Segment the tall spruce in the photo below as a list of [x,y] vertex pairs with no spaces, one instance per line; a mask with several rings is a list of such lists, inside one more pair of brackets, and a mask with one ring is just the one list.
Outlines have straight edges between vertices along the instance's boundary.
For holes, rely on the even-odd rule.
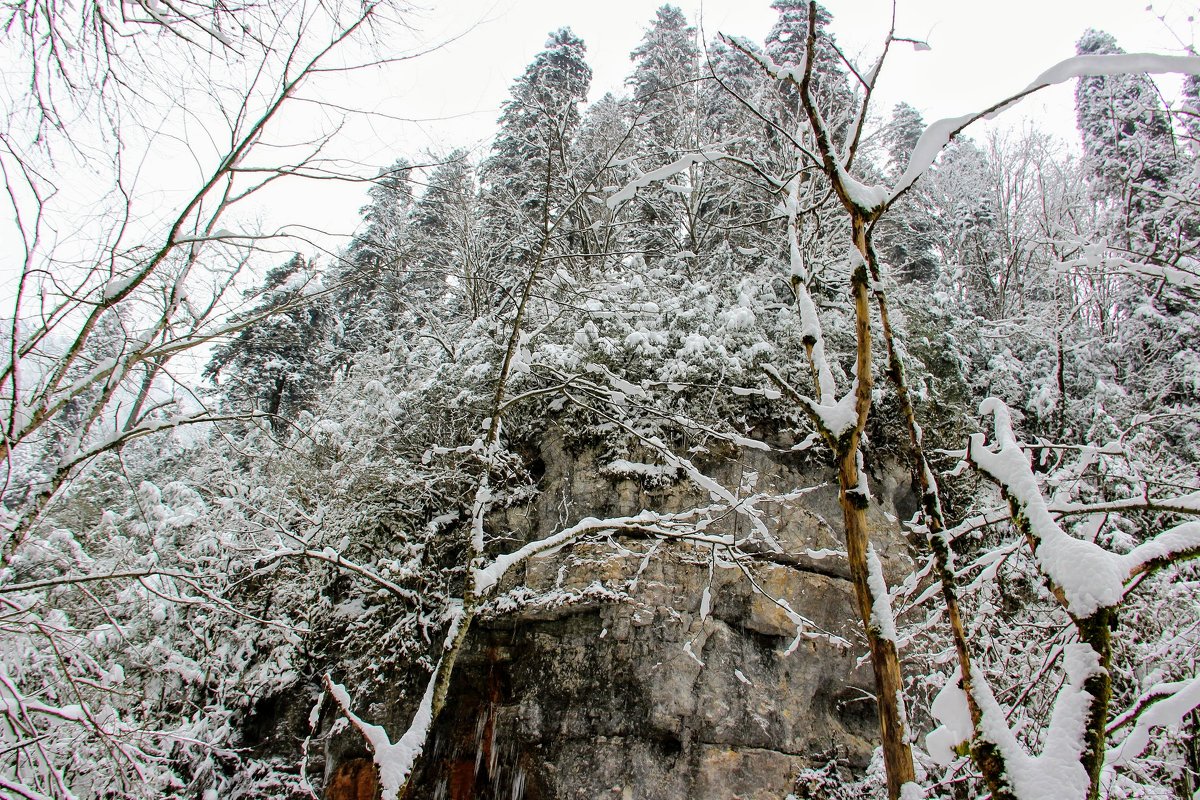
[[669,158],[682,149],[695,146],[695,127],[693,123],[697,107],[697,88],[695,82],[699,72],[699,50],[696,43],[696,32],[678,7],[663,4],[657,11],[655,19],[639,44],[630,54],[635,69],[626,82],[632,93],[633,109],[639,114],[643,140]]
[[[629,54],[635,68],[626,82],[632,92],[630,112],[634,117],[636,150],[643,167],[649,170],[673,161],[700,146],[697,76],[699,72],[699,50],[696,44],[696,33],[681,10],[665,4],[657,10],[655,18],[639,45]],[[637,219],[632,245],[651,261],[699,249],[700,228],[699,211],[703,166],[694,165],[666,185],[657,183],[639,190],[636,209]]]
[[[817,42],[814,58],[813,81],[814,97],[834,136],[840,141],[849,127],[855,105],[854,94],[848,82],[846,69],[829,27],[833,16],[821,5],[817,4],[816,24]],[[765,51],[772,61],[782,66],[799,67],[805,63],[808,37],[809,0],[774,0],[771,6],[779,15],[765,41]],[[790,83],[782,83],[779,96],[778,122],[790,131],[800,119],[797,91]]]
[[1200,76],[1194,75],[1187,75],[1184,80],[1181,90],[1183,102],[1178,113],[1193,159],[1200,159]]
[[[722,162],[712,165],[710,200],[712,223],[732,252],[764,252],[773,248],[774,229],[770,221],[775,218],[779,201],[778,187],[743,164],[771,164],[768,151],[772,145],[779,145],[779,138],[750,108],[763,109],[769,107],[765,99],[778,91],[764,80],[761,67],[744,53],[718,37],[707,45],[707,79],[702,86],[700,117],[707,142],[720,143],[722,149],[737,157],[741,162]],[[750,42],[742,42],[745,46],[756,49]]]
[[[1112,314],[1121,322],[1109,353],[1115,373],[1139,406],[1178,415],[1180,422],[1164,432],[1165,464],[1186,455],[1193,464],[1200,455],[1196,442],[1200,434],[1196,411],[1200,404],[1200,317],[1195,312],[1198,293],[1193,278],[1200,249],[1200,218],[1195,212],[1197,191],[1192,163],[1175,139],[1171,118],[1152,79],[1139,75],[1081,78],[1076,89],[1076,112],[1086,158],[1094,174],[1098,198],[1104,205],[1107,219],[1100,233],[1114,251],[1107,278],[1120,288]],[[1076,49],[1082,54],[1122,53],[1111,35],[1090,28],[1080,39]],[[1185,103],[1196,85],[1184,82]]]
[[[880,221],[877,241],[887,261],[895,267],[900,277],[912,280],[929,280],[937,274],[937,261],[933,253],[933,222],[929,205],[924,200],[921,187],[902,198],[889,214]],[[882,133],[883,144],[887,151],[887,175],[892,181],[902,174],[925,127],[921,114],[908,103],[899,103],[894,107],[891,118]]]
[[505,101],[491,155],[480,166],[485,236],[490,243],[486,275],[480,275],[498,297],[507,295],[505,287],[515,275],[530,266],[550,243],[551,236],[577,239],[560,224],[551,231],[555,216],[573,199],[577,191],[571,147],[581,121],[580,104],[586,99],[593,73],[586,62],[586,44],[567,27],[551,33],[543,49],[511,87],[509,100]]
[[379,173],[368,192],[369,202],[360,209],[362,223],[346,252],[340,268],[336,270],[336,301],[339,323],[338,346],[343,362],[347,364],[353,355],[374,344],[386,342],[399,325],[399,320],[409,300],[411,276],[408,218],[413,202],[410,162],[402,157]]
[[272,427],[278,432],[302,410],[309,408],[329,379],[329,362],[326,344],[330,314],[325,301],[308,298],[317,280],[304,256],[296,253],[290,260],[268,272],[261,287],[251,295],[258,302],[248,310],[230,318],[233,323],[245,322],[247,326],[230,341],[217,348],[205,370],[205,377],[218,382],[224,402],[231,410],[260,412],[269,416]]
[[425,190],[412,205],[409,226],[415,261],[414,287],[431,306],[448,294],[472,318],[478,316],[486,291],[479,284],[477,272],[479,261],[478,205],[474,171],[464,150],[458,148],[447,155],[430,172]]
[[482,166],[481,178],[486,194],[508,196],[523,212],[535,214],[547,200],[547,174],[550,194],[562,191],[567,162],[567,149],[581,119],[579,105],[587,98],[592,72],[586,61],[586,46],[568,27],[550,33],[543,49],[512,86],[509,98],[503,105],[492,153]]
[[[1134,214],[1143,212],[1153,194],[1165,190],[1170,184],[1178,163],[1170,117],[1152,80],[1145,74],[1085,77],[1078,80],[1075,96],[1078,127],[1082,136],[1085,154],[1104,192],[1124,199]],[[1077,53],[1081,55],[1119,54],[1124,52],[1110,34],[1090,28],[1076,43]]]

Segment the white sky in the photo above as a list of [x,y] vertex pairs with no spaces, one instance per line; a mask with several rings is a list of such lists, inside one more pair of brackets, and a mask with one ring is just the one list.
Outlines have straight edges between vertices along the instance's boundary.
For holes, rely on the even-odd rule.
[[[567,25],[585,40],[593,73],[592,100],[608,91],[621,92],[631,66],[628,53],[639,44],[661,0],[415,0],[436,7],[414,13],[409,19],[414,34],[381,43],[378,55],[391,56],[459,37],[435,52],[390,66],[350,74],[347,83],[325,83],[319,94],[340,104],[376,112],[377,116],[353,118],[335,155],[366,165],[361,172],[372,173],[403,155],[417,160],[426,149],[445,152],[460,145],[483,157],[510,86],[544,44],[548,31]],[[931,121],[980,109],[1021,88],[1048,66],[1074,54],[1074,42],[1089,25],[1109,31],[1127,51],[1179,52],[1193,39],[1198,0],[1163,0],[1151,12],[1138,0],[897,0],[897,34],[927,40],[933,49],[920,53],[903,44],[894,48],[881,80],[874,111],[886,115],[898,100],[907,100]],[[319,246],[336,249],[355,228],[366,197],[364,184],[291,183],[263,192],[256,206],[243,210],[243,225],[257,219],[264,229],[294,224],[329,232],[313,237]],[[679,0],[679,5],[710,39],[720,31],[761,41],[777,17],[768,0]],[[844,50],[865,64],[874,58],[892,10],[888,0],[825,0],[834,18],[834,31]],[[1074,139],[1073,85],[1067,84],[1032,97],[1001,118],[1000,125],[1021,125],[1026,118],[1063,138]],[[145,190],[167,192],[193,184],[179,166],[155,164],[153,149],[143,167]],[[11,289],[15,240],[6,220],[0,221],[0,295]],[[335,124],[338,114],[302,112],[279,127],[301,140],[307,123]],[[1160,82],[1170,98],[1179,82],[1168,77]],[[175,157],[166,149],[156,157],[160,162]]]
[[[639,42],[662,0],[455,0],[413,15],[418,41],[433,42],[463,34],[440,50],[358,81],[356,93],[364,107],[389,115],[424,121],[398,125],[379,119],[354,131],[353,150],[358,158],[382,167],[401,155],[416,156],[425,148],[444,151],[459,145],[483,155],[510,85],[543,46],[549,30],[568,25],[586,42],[593,74],[592,101],[609,91],[621,92],[630,68],[629,53]],[[907,100],[925,115],[926,122],[979,109],[1020,89],[1050,64],[1074,55],[1074,43],[1088,26],[1110,31],[1126,51],[1180,52],[1195,34],[1188,14],[1197,14],[1197,3],[1166,0],[1148,10],[1144,0],[897,0],[897,34],[927,40],[933,50],[918,53],[905,44],[894,48],[881,80],[875,110],[885,115],[897,101]],[[682,0],[678,4],[710,39],[719,31],[762,40],[776,17],[767,0]],[[890,17],[891,3],[884,0],[825,0],[834,18],[834,31],[844,50],[866,64],[873,59]],[[1020,126],[1028,120],[1074,143],[1073,82],[1029,98],[995,124]],[[319,214],[321,227],[343,231],[353,228],[364,199],[362,187],[331,188],[326,184]],[[297,214],[291,202],[265,213],[272,222]],[[1169,98],[1177,89],[1178,79],[1159,80]]]
[[[1048,65],[1074,54],[1074,42],[1089,25],[1109,31],[1127,51],[1178,51],[1191,34],[1186,18],[1189,4],[1173,0],[1148,11],[1143,0],[897,0],[897,34],[929,41],[932,51],[920,53],[898,46],[884,73],[881,110],[904,98],[932,119],[960,114],[1021,88]],[[458,0],[442,9],[422,14],[419,24],[430,40],[482,21],[465,37],[417,63],[394,86],[398,94],[389,101],[409,116],[469,115],[449,122],[427,124],[412,136],[437,145],[445,136],[475,141],[487,137],[510,86],[540,48],[550,30],[567,24],[587,43],[589,60],[594,72],[592,100],[610,90],[620,92],[631,65],[628,54],[639,43],[661,0],[603,0],[599,2],[536,0]],[[693,22],[702,22],[707,39],[722,31],[762,41],[777,16],[766,0],[681,0],[678,4]],[[892,3],[881,0],[826,0],[839,42],[849,54],[864,53],[863,62],[871,61],[886,29]],[[1073,132],[1071,86],[1051,101],[1043,101],[1068,134]],[[1177,37],[1155,16],[1161,12],[1176,28]]]

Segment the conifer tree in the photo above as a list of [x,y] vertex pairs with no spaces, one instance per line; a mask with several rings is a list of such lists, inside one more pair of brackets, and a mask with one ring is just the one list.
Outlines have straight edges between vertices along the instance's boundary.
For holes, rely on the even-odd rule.
[[[1177,156],[1170,117],[1152,80],[1144,73],[1116,76],[1093,76],[1079,79],[1076,89],[1076,107],[1078,124],[1083,140],[1085,154],[1105,193],[1124,198],[1131,214],[1136,215],[1145,210],[1149,193],[1160,192],[1169,186],[1177,166]],[[1076,44],[1079,55],[1118,54],[1124,52],[1110,34],[1089,28]]]
[[579,104],[586,99],[592,73],[585,60],[586,46],[568,27],[551,33],[543,49],[512,86],[509,99],[504,103],[492,154],[482,165],[481,177],[486,193],[511,197],[522,211],[532,214],[546,202],[545,174],[551,175],[552,190],[561,192],[568,145],[580,122]]
[[[654,168],[675,160],[701,143],[697,114],[698,92],[695,80],[699,70],[699,52],[695,42],[695,30],[678,7],[664,5],[657,10],[655,18],[639,45],[629,54],[635,68],[626,83],[632,91],[630,112],[634,117],[636,150],[646,168]],[[701,222],[698,218],[703,167],[697,164],[677,177],[670,187],[657,184],[638,191],[633,247],[643,252],[649,260],[673,256],[681,251],[695,252],[699,247]]]
[[1188,140],[1191,153],[1194,158],[1200,158],[1200,76],[1194,75],[1187,75],[1184,80],[1181,91],[1183,104],[1179,111],[1179,116]]
[[229,342],[217,348],[205,371],[207,379],[221,380],[220,387],[225,401],[232,409],[254,411],[269,415],[272,426],[278,431],[312,402],[329,379],[329,366],[325,348],[329,312],[325,302],[304,298],[305,293],[311,291],[315,279],[305,258],[296,254],[284,264],[268,272],[261,288],[254,293],[259,302],[248,311],[230,317],[234,324],[244,321],[249,324]]
[[626,112],[626,101],[607,92],[603,97],[589,105],[574,143],[572,173],[577,191],[582,191],[584,197],[573,212],[576,220],[573,226],[579,250],[588,255],[608,253],[622,241],[619,232],[607,223],[613,212],[607,207],[605,187],[623,185],[633,175],[626,159],[633,155],[634,147],[630,134],[631,122]]
[[[918,190],[905,196],[881,222],[878,237],[880,249],[901,277],[912,279],[930,279],[937,273],[937,263],[932,251],[932,234],[933,222],[930,218],[930,210],[921,197],[922,191]],[[902,102],[894,107],[891,119],[883,132],[883,142],[888,154],[887,171],[890,179],[898,178],[904,171],[925,125],[921,114],[910,105]]]
[[[778,145],[778,135],[746,107],[765,108],[765,96],[778,90],[764,82],[760,66],[738,49],[717,38],[707,45],[707,72],[709,79],[702,85],[700,117],[706,142],[720,142],[722,149],[746,163],[761,164],[772,163],[767,153],[772,142]],[[723,241],[736,251],[759,252],[774,235],[770,222],[775,217],[779,200],[778,188],[741,164],[730,161],[711,165],[710,184],[711,225],[719,230]]]
[[[480,168],[485,236],[489,243],[487,274],[479,277],[502,295],[506,284],[513,282],[504,275],[527,266],[549,242],[552,210],[565,207],[575,195],[571,147],[581,121],[579,106],[586,98],[593,72],[585,61],[586,45],[566,27],[550,33],[544,48],[511,87],[509,99],[504,104],[492,153]],[[560,224],[554,234],[573,243],[579,238]]]
[[632,91],[633,108],[641,117],[642,139],[652,147],[658,147],[668,159],[681,149],[695,144],[694,122],[697,105],[697,91],[695,83],[699,70],[699,52],[696,42],[696,32],[678,7],[663,4],[657,11],[655,19],[638,46],[629,54],[635,69],[626,82]]
[[409,224],[416,262],[413,289],[428,303],[433,303],[445,296],[453,285],[455,297],[465,303],[466,312],[472,318],[478,315],[480,300],[485,294],[477,284],[478,252],[478,213],[474,171],[464,150],[456,149],[443,158],[430,173],[426,189],[412,206]]
[[925,121],[918,110],[906,102],[899,102],[893,109],[891,118],[883,132],[883,142],[888,154],[888,171],[890,175],[898,178],[907,166],[908,162],[925,127]]
[[397,328],[411,289],[411,249],[409,244],[408,217],[413,201],[410,162],[402,157],[380,172],[368,191],[369,203],[360,209],[362,224],[346,251],[343,263],[336,271],[338,328],[337,343],[343,364],[349,363],[353,355],[374,344],[388,342]]
[[[828,30],[833,16],[822,6],[817,3],[816,28],[818,33],[813,75],[814,97],[836,138],[841,139],[849,125],[854,106],[854,95],[847,81],[847,73],[832,35]],[[810,0],[775,0],[770,6],[780,14],[765,40],[765,52],[777,65],[793,67],[804,65],[805,60]],[[797,93],[793,87],[786,83],[780,93],[779,121],[789,132],[800,118]]]

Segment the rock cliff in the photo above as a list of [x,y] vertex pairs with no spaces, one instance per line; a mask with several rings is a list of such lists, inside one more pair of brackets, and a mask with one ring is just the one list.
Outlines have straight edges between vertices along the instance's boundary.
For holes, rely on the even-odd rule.
[[[841,514],[828,470],[791,454],[739,451],[709,465],[708,472],[729,487],[754,482],[761,491],[815,487],[800,499],[768,508],[768,524],[786,551],[735,559],[705,543],[626,536],[574,545],[530,562],[506,584],[473,629],[467,651],[458,660],[449,704],[435,725],[409,794],[411,800],[619,798],[783,798],[801,770],[836,761],[856,771],[865,768],[878,735],[869,665],[857,665],[863,646],[838,535]],[[528,536],[546,534],[569,517],[629,514],[644,508],[673,511],[708,500],[683,481],[656,488],[612,474],[593,454],[568,454],[558,439],[542,444],[543,490],[532,503],[514,507],[491,522]],[[877,548],[895,572],[907,561],[894,516],[910,511],[906,480],[893,471],[876,477]],[[365,763],[331,755],[328,800],[366,797],[358,775]],[[808,621],[799,631],[796,614]]]

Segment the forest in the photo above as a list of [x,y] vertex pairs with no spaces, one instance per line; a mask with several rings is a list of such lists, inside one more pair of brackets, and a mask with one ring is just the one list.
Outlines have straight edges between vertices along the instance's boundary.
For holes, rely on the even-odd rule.
[[[313,138],[289,130],[304,107],[348,115],[318,89],[330,77],[421,55],[388,53],[388,30],[407,23],[403,2],[151,0],[76,5],[17,1],[3,5],[7,92],[0,155],[12,228],[0,361],[0,796],[15,798],[546,798],[596,796],[521,749],[502,783],[495,707],[475,721],[462,708],[479,665],[505,641],[541,641],[547,685],[572,658],[611,664],[612,649],[653,639],[699,675],[720,665],[766,717],[804,703],[760,676],[822,663],[858,676],[836,750],[755,744],[787,755],[778,779],[750,768],[737,797],[1054,800],[1200,797],[1200,459],[1200,56],[1125,53],[1118,32],[1082,31],[1075,55],[973,115],[929,122],[909,103],[878,109],[871,97],[892,49],[928,47],[893,27],[866,64],[839,47],[827,9],[808,0],[773,0],[777,20],[764,42],[699,29],[679,7],[662,5],[631,56],[625,91],[592,100],[586,44],[568,28],[555,29],[511,86],[488,151],[397,152],[387,165],[351,164],[333,154],[339,123]],[[324,248],[301,232],[260,228],[245,210],[259,193],[293,181],[354,181],[368,188],[358,227],[344,248]],[[1081,150],[1031,126],[975,136],[970,125],[1047,86],[1073,81]],[[624,737],[653,727],[661,768],[676,776],[699,741],[654,705],[619,722]],[[615,798],[730,797],[734,790],[643,785],[598,757],[591,768]],[[441,743],[464,724],[478,749],[464,779]],[[152,192],[142,187],[182,144],[190,176]],[[690,597],[677,611],[638,622],[654,591]],[[513,669],[491,704],[524,709]],[[1183,74],[1181,96],[1167,100],[1152,75]],[[733,596],[773,625],[749,633]]]

